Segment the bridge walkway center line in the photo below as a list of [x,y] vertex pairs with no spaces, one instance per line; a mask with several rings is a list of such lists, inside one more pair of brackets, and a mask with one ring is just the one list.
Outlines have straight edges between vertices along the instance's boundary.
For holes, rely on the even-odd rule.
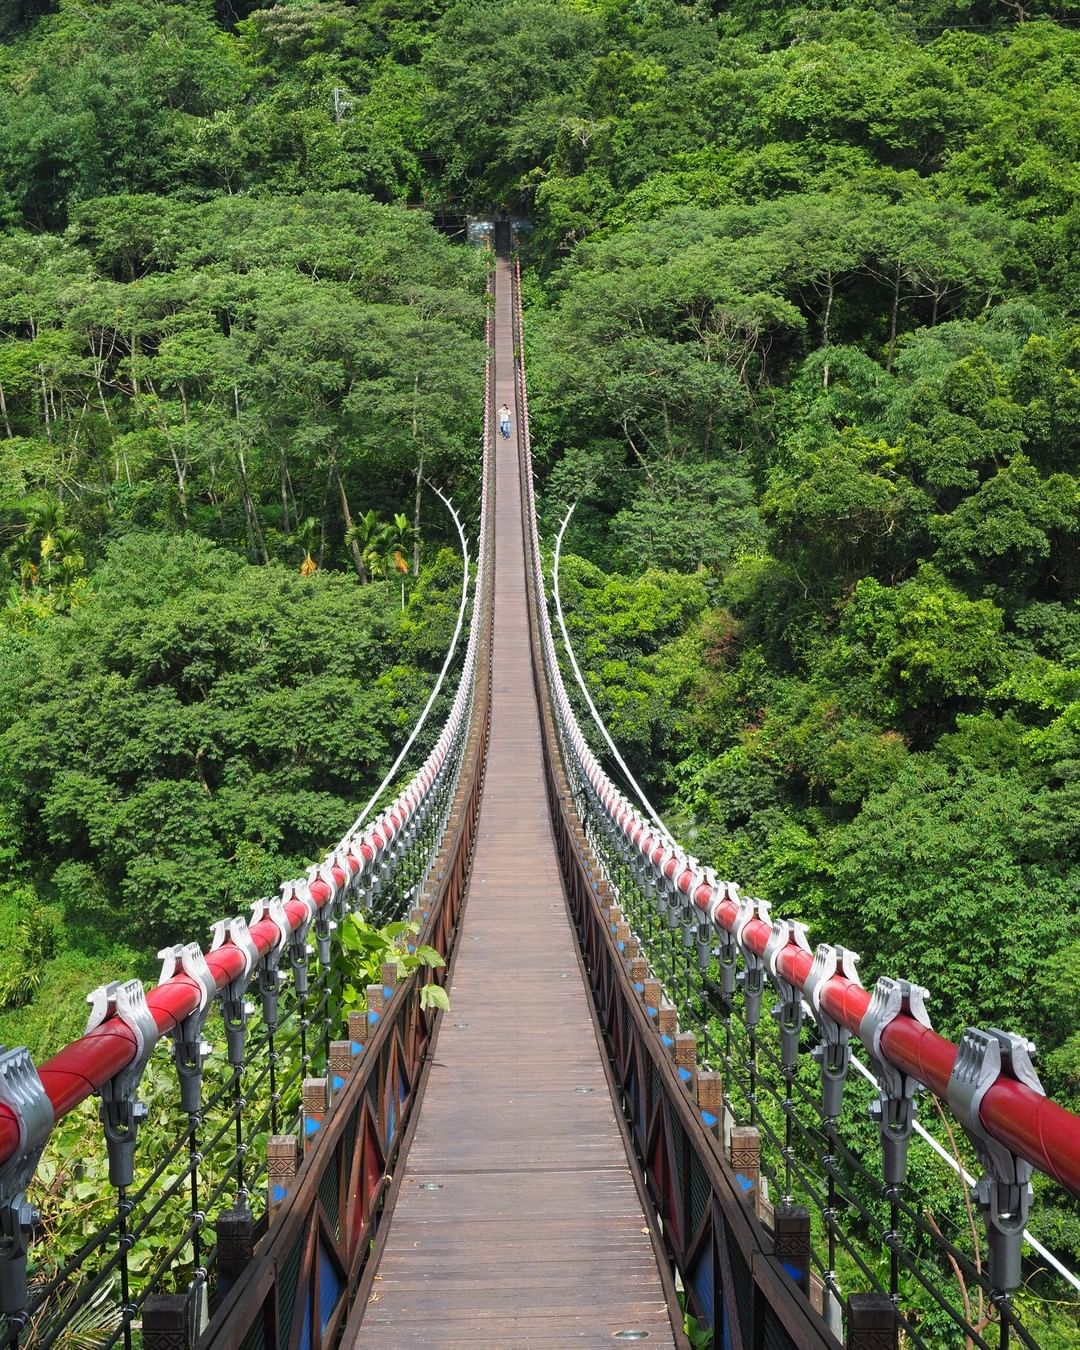
[[[364,1350],[404,1350],[408,1347],[613,1347],[617,1330],[647,1330],[649,1346],[673,1347],[674,1340],[654,1254],[614,1113],[565,905],[548,817],[528,630],[516,421],[508,442],[497,434],[493,690],[490,750],[471,879],[447,1013],[444,1017],[382,1260],[356,1344]],[[499,259],[496,280],[496,405],[515,407],[511,278],[508,262]]]

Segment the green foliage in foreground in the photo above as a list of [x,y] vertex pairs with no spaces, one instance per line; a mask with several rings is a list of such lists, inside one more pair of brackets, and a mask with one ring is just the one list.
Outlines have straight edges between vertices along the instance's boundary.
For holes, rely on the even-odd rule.
[[[425,570],[402,612],[396,583],[361,586],[344,574],[301,575],[280,566],[255,567],[193,535],[131,534],[111,546],[95,577],[94,590],[76,610],[0,637],[0,816],[8,875],[23,878],[22,909],[37,914],[35,892],[51,907],[40,912],[55,948],[66,945],[103,956],[115,942],[148,954],[165,941],[204,936],[211,922],[275,888],[346,829],[361,798],[377,784],[424,702],[454,628],[461,585],[460,562],[447,551]],[[18,968],[38,971],[45,982],[27,998],[48,991],[47,958],[24,965],[16,955],[34,935],[14,935],[7,945],[13,970],[0,985],[6,991]]]

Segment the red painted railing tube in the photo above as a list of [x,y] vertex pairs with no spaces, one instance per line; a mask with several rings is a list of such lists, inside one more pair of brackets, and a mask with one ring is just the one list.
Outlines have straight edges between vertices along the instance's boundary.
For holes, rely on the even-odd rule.
[[[123,1069],[133,1058],[136,1048],[134,1035],[123,1021],[113,1018],[74,1042],[39,1067],[38,1072],[57,1119],[79,1105]],[[198,984],[181,971],[166,983],[147,992],[147,1005],[162,1036],[168,1033],[198,1007],[201,991]],[[205,956],[219,991],[243,973],[243,956],[237,947],[228,944]],[[19,1132],[16,1118],[8,1107],[0,1103],[0,1161],[10,1156],[18,1147]],[[278,928],[270,919],[252,925],[251,934],[262,957],[266,955],[279,938]],[[293,929],[307,918],[308,909],[305,903],[291,899],[283,906]],[[310,893],[320,908],[332,893],[324,881],[316,880],[310,885]],[[340,867],[332,868],[336,883],[340,886],[346,877]]]
[[[1015,1080],[1002,1077],[988,1090],[981,1104],[980,1117],[988,1131],[1020,1156],[1076,1194],[1080,1196],[1080,1118]],[[891,1063],[922,1083],[939,1096],[944,1097],[958,1048],[949,1040],[909,1016],[899,1016],[883,1030],[881,1043]],[[827,982],[820,991],[823,1011],[857,1036],[871,998],[869,991],[839,975]],[[779,973],[793,986],[804,990],[814,957],[792,944],[782,950],[776,962]],[[755,917],[744,926],[743,942],[762,956],[771,931],[768,925]],[[739,906],[728,899],[715,906],[714,921],[729,932],[733,929]],[[703,884],[694,890],[694,903],[706,912],[715,895],[711,887]],[[673,859],[665,870],[674,875],[679,864]],[[680,871],[679,882],[688,874]]]

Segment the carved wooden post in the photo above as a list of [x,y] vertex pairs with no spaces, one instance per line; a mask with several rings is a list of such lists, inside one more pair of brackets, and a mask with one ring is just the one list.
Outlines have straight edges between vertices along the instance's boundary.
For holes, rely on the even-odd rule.
[[149,1295],[143,1307],[142,1324],[144,1350],[190,1350],[188,1299],[186,1295]]
[[855,1293],[848,1298],[848,1326],[846,1342],[847,1350],[894,1350],[897,1340],[897,1323],[894,1305],[888,1296],[869,1293]]
[[268,1207],[271,1220],[285,1199],[291,1184],[295,1177],[297,1168],[297,1148],[295,1135],[269,1136],[267,1143]]
[[370,985],[366,987],[368,1033],[370,1040],[371,1033],[381,1016],[385,1004],[384,993],[384,987],[381,983],[377,985]]
[[218,1295],[222,1298],[226,1295],[253,1256],[254,1246],[254,1219],[249,1207],[242,1205],[233,1209],[222,1211],[215,1221],[217,1259],[219,1272]]
[[810,1258],[810,1222],[808,1209],[803,1205],[781,1204],[775,1207],[773,1218],[775,1252],[786,1272],[805,1294],[809,1294]]
[[696,1067],[696,1035],[692,1032],[678,1032],[674,1039],[674,1057],[676,1066],[680,1079],[686,1087],[691,1087]]
[[643,995],[645,982],[648,977],[648,962],[642,957],[637,955],[627,960],[627,971],[637,993]]
[[661,1038],[667,1049],[672,1050],[674,1045],[674,1040],[678,1029],[677,1012],[674,1006],[669,1004],[663,1004],[658,1008],[657,1023],[657,1028]]
[[352,1070],[353,1060],[350,1040],[332,1041],[329,1048],[328,1065],[328,1073],[331,1102],[344,1087]]
[[398,984],[398,968],[396,962],[386,962],[381,967],[381,976],[383,984],[383,992],[384,1000],[388,1002],[396,989]]
[[649,976],[643,981],[642,998],[650,1017],[657,1018],[661,997],[661,986],[659,980]]
[[719,1131],[723,1107],[722,1090],[723,1080],[721,1074],[713,1071],[700,1071],[697,1075],[696,1086],[697,1102],[704,1124],[716,1135]]
[[756,1128],[747,1126],[734,1126],[731,1132],[730,1153],[730,1161],[740,1188],[746,1197],[754,1203],[759,1188],[760,1178],[760,1143],[759,1134]]
[[328,1083],[326,1078],[308,1078],[303,1080],[302,1089],[302,1112],[304,1147],[306,1153],[314,1145],[316,1138],[324,1123],[328,1107]]
[[348,1015],[347,1023],[351,1054],[355,1056],[361,1053],[367,1041],[368,1024],[366,1012],[353,1012]]

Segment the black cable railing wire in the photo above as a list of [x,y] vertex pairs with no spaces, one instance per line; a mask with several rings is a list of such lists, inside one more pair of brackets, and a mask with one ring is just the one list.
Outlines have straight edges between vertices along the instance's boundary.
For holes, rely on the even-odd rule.
[[[277,1020],[272,1026],[257,1023],[250,1035],[243,1067],[207,1064],[207,1090],[198,1112],[189,1117],[178,1111],[153,1118],[141,1127],[171,1141],[154,1151],[152,1163],[114,1203],[92,1235],[54,1271],[40,1261],[31,1269],[27,1327],[9,1326],[0,1334],[0,1346],[32,1345],[51,1350],[85,1314],[94,1314],[80,1329],[80,1344],[108,1350],[121,1343],[130,1350],[146,1299],[158,1292],[181,1292],[202,1284],[209,1301],[217,1256],[206,1240],[211,1215],[232,1201],[249,1205],[254,1222],[265,1217],[265,1158],[258,1155],[267,1134],[300,1134],[302,1081],[325,1069],[341,992],[333,990],[333,968],[312,960],[309,965],[310,988],[301,995],[291,983],[282,990]],[[418,896],[446,826],[453,797],[454,775],[447,772],[439,784],[410,847],[394,855],[380,871],[364,912],[366,921],[379,926],[407,918]],[[156,1245],[154,1262],[136,1273],[129,1258],[150,1235],[167,1230],[171,1241]],[[152,1063],[163,1062],[166,1052],[162,1041]],[[258,1160],[245,1168],[244,1162],[254,1152]]]
[[[824,1288],[832,1291],[842,1306],[843,1288],[836,1269],[841,1252],[852,1279],[861,1278],[861,1292],[875,1292],[893,1299],[899,1327],[911,1345],[931,1350],[941,1343],[919,1330],[925,1316],[901,1281],[903,1273],[966,1342],[983,1350],[998,1350],[1013,1339],[1030,1350],[1039,1350],[1038,1331],[1029,1327],[1013,1303],[997,1301],[982,1261],[978,1237],[943,1211],[931,1223],[918,1206],[911,1183],[900,1190],[886,1187],[845,1140],[840,1123],[822,1117],[820,1097],[803,1080],[811,1075],[801,1059],[797,1072],[788,1074],[777,1050],[773,1021],[763,1009],[759,1025],[747,1026],[735,999],[727,999],[709,971],[700,971],[696,950],[689,952],[679,928],[672,928],[609,834],[606,818],[593,818],[586,809],[587,835],[653,971],[678,1010],[681,1025],[698,1033],[700,1067],[720,1071],[724,1081],[724,1099],[733,1125],[753,1125],[761,1140],[761,1173],[784,1201],[805,1204],[813,1217],[811,1263]],[[876,1266],[880,1257],[889,1257],[891,1272],[883,1278]],[[977,1318],[969,1305],[979,1300],[982,1314]],[[823,1241],[831,1249],[828,1258],[820,1254]],[[582,792],[579,797],[587,809],[590,794]],[[961,1278],[965,1293],[954,1293]],[[911,1237],[900,1231],[901,1220]]]

